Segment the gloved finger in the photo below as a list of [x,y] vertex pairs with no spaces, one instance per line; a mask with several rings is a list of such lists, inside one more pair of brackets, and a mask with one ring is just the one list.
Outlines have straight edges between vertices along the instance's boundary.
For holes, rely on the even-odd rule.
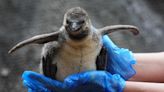
[[112,41],[109,37],[110,36],[105,35],[102,37],[103,41],[102,39],[103,43],[103,46],[106,48],[110,51],[114,49],[118,49],[118,48]]
[[28,92],[44,92],[42,91],[46,92],[47,89],[42,85],[40,85],[37,83],[33,81],[30,81],[26,79],[24,80],[23,81],[24,87],[25,85],[28,89]]
[[61,82],[54,80],[51,79],[44,76],[44,75],[30,71],[25,71],[22,76],[22,77],[24,81],[25,86],[26,86],[32,89],[37,90],[45,90],[43,91],[48,92],[48,90],[47,89],[56,91],[60,92],[63,91],[63,84]]
[[110,88],[108,85],[109,89],[115,90],[113,91],[115,92],[123,92],[123,90],[125,87],[125,81],[119,74],[115,74],[113,75],[112,76],[112,77],[110,81],[110,85],[111,83]]
[[[74,88],[82,84],[86,83],[86,80],[88,79],[84,73],[76,73],[78,74],[73,74],[64,79],[64,87],[67,88]],[[84,79],[85,77],[86,79]],[[83,77],[84,77],[84,78],[83,79]]]
[[89,82],[92,83],[98,84],[101,85],[101,83],[102,85],[101,80],[105,80],[107,77],[111,77],[112,75],[111,74],[104,71],[86,71],[88,72],[77,73],[79,74],[74,74],[69,76],[64,80],[64,84],[68,87],[75,87],[77,85],[85,84]]

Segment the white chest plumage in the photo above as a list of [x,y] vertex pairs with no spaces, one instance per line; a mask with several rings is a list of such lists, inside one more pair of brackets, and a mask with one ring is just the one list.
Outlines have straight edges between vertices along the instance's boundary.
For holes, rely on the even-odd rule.
[[80,72],[90,70],[96,70],[96,60],[97,56],[99,53],[101,49],[102,45],[100,40],[100,36],[99,36],[96,34],[92,35],[91,34],[89,38],[88,36],[84,41],[76,42],[72,42],[71,40],[66,41],[61,45],[60,50],[61,50],[53,61],[57,63],[57,68],[56,79],[61,81],[66,77],[71,74]]

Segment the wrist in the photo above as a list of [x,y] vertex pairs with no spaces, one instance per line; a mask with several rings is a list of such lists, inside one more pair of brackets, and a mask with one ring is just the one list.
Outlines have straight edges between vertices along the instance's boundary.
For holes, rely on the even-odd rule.
[[126,80],[126,84],[124,89],[123,92],[164,92],[164,83],[156,83],[142,82],[127,81]]

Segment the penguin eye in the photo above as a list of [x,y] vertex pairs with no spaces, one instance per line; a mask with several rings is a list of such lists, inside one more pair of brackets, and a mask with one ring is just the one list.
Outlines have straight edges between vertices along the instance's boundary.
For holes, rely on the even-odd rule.
[[82,24],[86,21],[83,20],[78,22],[80,24]]
[[72,23],[68,20],[66,20],[67,25],[68,24],[70,24]]

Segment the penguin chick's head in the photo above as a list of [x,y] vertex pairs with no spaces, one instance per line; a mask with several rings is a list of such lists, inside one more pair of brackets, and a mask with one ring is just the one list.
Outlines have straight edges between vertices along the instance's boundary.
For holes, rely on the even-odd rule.
[[90,20],[86,11],[83,9],[79,7],[74,7],[76,8],[72,8],[68,10],[64,17],[64,26],[66,30],[67,31],[70,38],[74,40],[80,40],[88,36],[90,29],[91,25]]

